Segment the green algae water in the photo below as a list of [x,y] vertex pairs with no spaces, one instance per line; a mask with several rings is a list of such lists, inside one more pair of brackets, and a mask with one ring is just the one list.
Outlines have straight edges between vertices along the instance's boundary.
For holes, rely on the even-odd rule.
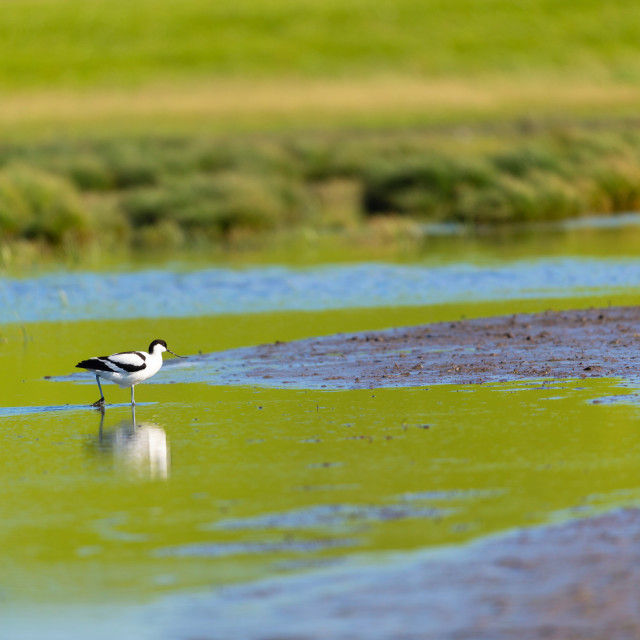
[[147,385],[147,401],[137,407],[134,416],[127,406],[109,407],[106,412],[76,408],[28,413],[2,420],[1,576],[6,601],[143,601],[168,591],[222,585],[337,562],[351,553],[405,550],[455,543],[516,526],[545,523],[574,509],[575,513],[632,502],[640,497],[637,470],[640,448],[637,407],[627,404],[593,404],[604,397],[627,392],[611,380],[523,384],[327,392],[199,385]]
[[[246,270],[226,281],[225,272],[142,271],[123,274],[55,274],[41,278],[4,280],[0,342],[0,637],[23,638],[145,637],[151,626],[140,620],[128,628],[128,621],[150,603],[240,583],[386,557],[393,553],[454,547],[489,535],[638,504],[640,491],[637,469],[640,452],[639,410],[634,383],[617,379],[541,380],[501,384],[348,390],[233,385],[211,367],[199,371],[197,361],[167,360],[159,374],[136,389],[137,409],[131,410],[128,391],[105,383],[106,412],[88,407],[99,396],[94,378],[73,368],[80,359],[124,349],[145,349],[152,339],[163,338],[180,354],[212,353],[262,343],[471,317],[604,304],[635,304],[638,297],[635,260],[608,260],[555,263],[441,270],[366,268],[308,270],[301,274],[289,269]],[[158,292],[168,280],[179,301],[172,307]],[[52,620],[76,621],[73,628],[54,636]],[[479,296],[466,296],[475,277]],[[100,636],[94,619],[112,630]],[[409,281],[399,295],[395,282]]]
[[[2,374],[4,407],[0,407],[1,473],[0,583],[5,603],[63,603],[146,602],[167,593],[218,586],[343,562],[355,554],[418,549],[467,541],[491,533],[634,503],[640,496],[637,474],[640,440],[633,391],[616,380],[567,380],[488,385],[337,391],[220,385],[219,381],[180,383],[182,367],[167,365],[155,379],[139,387],[135,414],[126,403],[130,394],[114,385],[104,385],[108,406],[104,413],[87,407],[98,395],[91,376],[47,380],[45,376],[65,373],[99,339],[116,343],[129,333],[134,347],[150,334],[172,338],[172,346],[191,354],[199,343],[209,348],[245,343],[271,331],[286,339],[299,331],[307,316],[294,313],[283,316],[254,314],[243,323],[222,318],[32,324],[23,336],[18,327],[6,328]],[[324,328],[333,328],[328,314],[321,317]],[[307,322],[304,330],[317,332],[319,328]]]

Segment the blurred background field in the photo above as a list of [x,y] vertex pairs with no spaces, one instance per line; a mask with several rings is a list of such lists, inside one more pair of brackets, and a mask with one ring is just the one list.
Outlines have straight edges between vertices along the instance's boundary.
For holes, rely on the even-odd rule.
[[488,0],[375,1],[263,0],[211,3],[204,0],[127,1],[121,0],[5,1],[0,21],[0,81],[4,95],[3,123],[46,128],[47,123],[63,125],[71,129],[90,127],[92,117],[116,129],[137,126],[148,131],[150,115],[160,124],[184,129],[205,124],[218,132],[233,128],[299,125],[333,125],[447,121],[463,116],[520,115],[538,110],[561,114],[566,108],[592,114],[604,105],[619,112],[634,113],[638,96],[636,5],[628,0],[605,3],[593,0],[556,3],[549,0]]
[[637,209],[639,195],[640,155],[635,117],[640,99],[636,5],[628,0],[606,3],[597,1],[493,0],[418,1],[266,0],[211,3],[204,0],[57,0],[5,0],[0,17],[0,229],[3,261],[47,250],[73,252],[223,246],[263,243],[277,236],[330,234],[388,242],[420,236],[423,223],[503,224]]

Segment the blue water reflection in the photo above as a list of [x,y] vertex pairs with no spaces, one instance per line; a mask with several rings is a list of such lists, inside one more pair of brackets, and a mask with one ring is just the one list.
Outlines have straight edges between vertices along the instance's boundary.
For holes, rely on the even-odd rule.
[[437,266],[367,263],[326,266],[298,269],[281,266],[267,266],[238,269],[212,268],[185,272],[159,269],[120,273],[57,273],[28,278],[0,278],[0,323],[92,319],[151,317],[187,317],[236,313],[255,313],[276,310],[312,310],[441,304],[451,302],[565,297],[612,293],[623,289],[628,293],[638,291],[640,280],[640,259],[589,259],[568,257],[560,259],[527,260],[487,265],[460,263]]

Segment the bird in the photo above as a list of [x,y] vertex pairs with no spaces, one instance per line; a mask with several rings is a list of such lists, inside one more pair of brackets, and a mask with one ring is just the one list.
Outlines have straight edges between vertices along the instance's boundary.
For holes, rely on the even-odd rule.
[[101,397],[91,405],[97,407],[103,407],[105,399],[100,382],[100,378],[116,383],[122,388],[131,387],[131,405],[135,405],[134,392],[135,385],[148,379],[157,373],[163,365],[162,353],[166,351],[177,357],[186,358],[186,356],[181,356],[168,349],[167,344],[164,340],[156,339],[151,342],[148,353],[141,351],[129,351],[116,353],[108,356],[91,357],[76,364],[76,368],[83,368],[95,374]]

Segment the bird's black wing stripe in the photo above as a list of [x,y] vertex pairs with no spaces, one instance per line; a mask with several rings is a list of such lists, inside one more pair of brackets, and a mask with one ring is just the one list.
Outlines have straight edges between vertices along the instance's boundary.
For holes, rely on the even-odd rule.
[[75,367],[82,368],[97,371],[116,372],[117,370],[105,362],[106,358],[89,358],[91,359],[84,360],[78,363]]
[[120,362],[112,361],[108,358],[105,359],[115,368],[111,370],[117,371],[118,369],[122,371],[123,370],[127,372],[135,372],[143,370],[147,366],[145,362],[139,365],[132,364]]

